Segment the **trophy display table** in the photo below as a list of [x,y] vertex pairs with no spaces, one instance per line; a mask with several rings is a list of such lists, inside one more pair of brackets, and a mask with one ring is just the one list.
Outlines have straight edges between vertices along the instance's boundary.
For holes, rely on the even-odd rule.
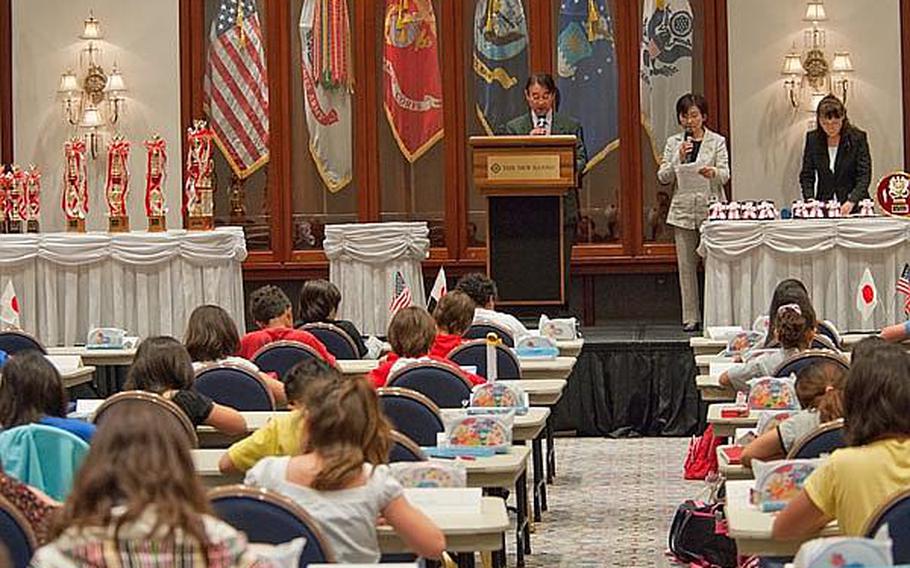
[[389,320],[389,304],[394,295],[394,279],[396,272],[400,271],[410,290],[413,305],[425,305],[424,285],[421,262],[427,258],[429,249],[429,230],[426,222],[389,222],[327,225],[325,229],[324,251],[330,263],[330,280],[340,289],[342,300],[337,318],[356,322],[362,334],[385,336]]
[[[895,284],[905,262],[910,261],[910,221],[891,217],[852,217],[854,218],[762,221],[708,221],[702,227],[702,247],[705,258],[705,326],[740,325],[749,329],[756,317],[766,313],[776,284],[786,278],[799,278],[807,287],[818,318],[832,321],[840,331],[874,329],[903,320],[902,299],[895,296]],[[865,268],[870,268],[880,301],[869,321],[864,321],[856,306],[857,290]]]
[[22,328],[36,335],[47,346],[84,344],[89,329],[96,327],[119,327],[141,337],[163,334],[181,338],[191,310],[202,304],[218,304],[228,311],[243,331],[244,327],[243,291],[241,265],[247,254],[243,231],[237,227],[223,227],[213,231],[195,232],[175,230],[169,232],[9,234],[0,234],[0,285],[12,278],[19,303]]

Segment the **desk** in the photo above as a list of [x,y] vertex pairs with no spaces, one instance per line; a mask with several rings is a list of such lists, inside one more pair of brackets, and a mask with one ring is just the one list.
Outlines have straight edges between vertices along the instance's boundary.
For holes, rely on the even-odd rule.
[[714,434],[718,437],[725,437],[734,436],[736,428],[752,428],[756,426],[758,422],[759,411],[755,410],[751,410],[749,416],[744,417],[726,418],[721,418],[721,410],[725,407],[732,406],[727,404],[712,404],[708,406],[707,423],[714,425]]
[[718,463],[718,471],[727,481],[738,480],[748,480],[753,479],[753,473],[751,469],[741,464],[730,464],[723,449],[733,447],[732,445],[721,445],[716,448]]
[[730,402],[735,401],[736,396],[736,392],[732,387],[720,385],[719,376],[703,375],[696,376],[696,386],[700,393],[701,399],[706,402]]
[[[573,357],[558,357],[552,360],[525,360],[519,359],[522,376],[522,380],[564,380],[569,377],[577,359]],[[337,360],[338,366],[344,375],[363,375],[368,373],[378,366],[378,360]]]
[[85,364],[97,366],[131,366],[137,349],[89,349],[83,346],[73,346],[69,347],[47,347],[48,355],[69,355],[80,356],[82,360]]
[[[751,479],[726,482],[726,495],[727,502],[725,510],[728,522],[729,536],[735,540],[739,555],[794,556],[801,545],[802,541],[775,541],[771,537],[774,514],[761,512],[758,508],[749,503],[749,492],[754,483]],[[822,537],[837,536],[841,533],[834,521],[817,534]]]
[[725,349],[728,342],[724,340],[717,340],[706,337],[700,336],[690,338],[689,344],[692,349],[695,356],[702,355],[715,355]]
[[63,381],[64,387],[68,389],[80,385],[92,382],[96,369],[93,365],[80,366],[82,367],[63,369],[60,370],[61,377]]

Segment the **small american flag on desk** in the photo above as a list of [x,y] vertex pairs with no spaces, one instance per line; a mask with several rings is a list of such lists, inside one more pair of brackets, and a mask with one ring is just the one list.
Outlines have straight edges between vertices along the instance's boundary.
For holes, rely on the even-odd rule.
[[411,305],[412,300],[411,293],[408,287],[401,271],[396,271],[393,284],[393,297],[389,306],[390,318],[394,316],[398,311]]
[[896,291],[904,295],[904,311],[905,315],[910,315],[910,263],[905,263],[902,271],[897,281],[896,287]]

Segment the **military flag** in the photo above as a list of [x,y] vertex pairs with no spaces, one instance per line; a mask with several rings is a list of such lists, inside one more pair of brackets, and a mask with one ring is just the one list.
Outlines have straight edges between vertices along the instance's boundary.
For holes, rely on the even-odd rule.
[[474,49],[473,58],[475,107],[480,122],[488,135],[504,131],[505,124],[512,119],[528,111],[523,95],[524,84],[529,74],[527,22],[521,0],[479,0],[475,6],[474,29]]

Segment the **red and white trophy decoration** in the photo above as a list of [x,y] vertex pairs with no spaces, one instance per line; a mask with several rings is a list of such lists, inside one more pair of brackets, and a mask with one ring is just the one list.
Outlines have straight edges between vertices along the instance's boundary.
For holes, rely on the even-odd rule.
[[105,198],[107,203],[109,216],[109,232],[129,232],[129,221],[126,202],[129,190],[130,177],[128,164],[130,149],[130,142],[118,135],[113,138],[108,146],[107,179],[105,189]]
[[147,167],[145,201],[145,208],[148,221],[148,232],[161,232],[166,231],[166,213],[164,187],[166,176],[167,157],[165,140],[156,134],[144,143],[147,150]]
[[88,212],[88,194],[86,156],[86,145],[83,139],[75,137],[65,142],[65,165],[64,184],[62,200],[62,206],[66,221],[67,230],[71,232],[85,232],[85,222]]
[[7,223],[9,206],[8,195],[12,181],[12,173],[3,173],[3,169],[0,165],[0,233],[7,233]]
[[910,173],[898,171],[886,175],[880,180],[876,188],[875,197],[878,204],[883,213],[890,216],[910,218]]
[[23,233],[25,230],[25,215],[27,214],[25,174],[19,166],[13,165],[11,175],[11,182],[9,186],[8,197],[8,232],[13,233]]
[[187,133],[188,150],[187,163],[187,178],[185,188],[185,197],[187,221],[187,229],[192,230],[210,230],[214,228],[213,207],[213,191],[212,176],[214,164],[212,156],[213,138],[212,132],[204,120],[196,120]]
[[26,230],[30,233],[39,233],[40,199],[41,188],[40,184],[41,176],[40,170],[33,163],[25,173],[25,210]]

